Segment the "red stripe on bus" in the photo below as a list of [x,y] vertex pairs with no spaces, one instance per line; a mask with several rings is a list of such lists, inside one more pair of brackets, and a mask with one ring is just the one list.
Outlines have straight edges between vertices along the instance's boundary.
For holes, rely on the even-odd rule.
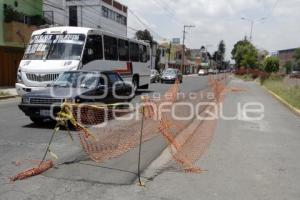
[[132,63],[130,62],[127,63],[127,68],[125,69],[119,69],[113,70],[116,72],[120,74],[121,75],[132,75],[133,73]]

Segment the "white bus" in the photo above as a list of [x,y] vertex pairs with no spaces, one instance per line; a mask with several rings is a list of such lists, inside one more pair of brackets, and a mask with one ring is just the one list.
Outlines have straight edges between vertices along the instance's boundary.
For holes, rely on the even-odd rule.
[[151,63],[150,59],[151,55],[150,46],[148,43],[116,35],[102,30],[96,29],[77,27],[54,27],[38,30],[33,33],[31,39],[19,67],[17,77],[16,89],[19,95],[22,95],[29,92],[42,89],[57,79],[60,74],[66,71],[81,70],[99,70],[103,71],[107,70],[116,71],[122,76],[124,80],[132,82],[134,89],[143,88],[147,88],[150,81],[151,67]]

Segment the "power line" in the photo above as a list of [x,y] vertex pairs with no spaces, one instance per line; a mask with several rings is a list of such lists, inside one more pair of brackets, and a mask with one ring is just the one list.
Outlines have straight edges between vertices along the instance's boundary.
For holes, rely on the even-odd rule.
[[276,0],[276,1],[273,6],[271,12],[272,14],[278,5],[279,3],[279,0]]
[[[98,15],[102,16],[102,12],[100,10],[100,12],[96,9],[92,7],[89,5],[88,5],[84,2],[82,3],[86,6],[84,7],[89,10],[93,13],[97,15],[100,14]],[[99,23],[104,24],[106,25],[105,29],[110,30],[108,31],[115,32],[111,29],[107,27],[109,27],[109,24],[105,23],[106,22],[102,21]],[[138,30],[127,25],[127,28],[135,31],[139,31]],[[96,25],[99,26],[102,28],[104,28],[100,25]],[[76,1],[72,0],[70,1],[74,2]]]
[[185,24],[183,22],[174,15],[175,11],[173,12],[167,9],[168,8],[163,5],[162,6],[158,5],[163,2],[162,1],[152,0],[153,4],[154,2],[156,6],[160,8],[166,12],[168,12],[165,14],[169,14],[168,15],[172,20],[173,18],[173,20],[176,24],[181,26]]
[[146,24],[146,23],[142,21],[144,20],[142,20],[130,9],[128,9],[131,14],[146,28],[150,30],[149,31],[153,32],[155,35],[162,39],[164,39],[164,37],[163,37],[159,34],[153,30],[147,25]]
[[[163,38],[161,35],[154,31],[141,20],[132,10],[129,10],[137,19],[140,23],[158,36],[158,37]],[[103,14],[94,8],[88,5],[84,2],[83,3],[88,10],[97,15],[99,14],[101,15]],[[46,0],[45,0],[44,4],[63,11],[67,11],[66,10],[55,5],[53,3]],[[86,16],[82,15],[83,19],[96,27],[100,27],[99,26],[102,28],[100,24],[97,24]],[[38,11],[41,11],[36,6],[26,0],[25,1],[33,8]],[[102,21],[101,24],[103,24],[107,25],[105,28],[110,31],[113,32],[113,30],[109,28],[109,24],[106,23]],[[69,16],[64,13],[56,12],[55,13],[64,17],[69,18]],[[128,29],[138,32],[140,30],[138,30],[135,28],[128,26],[127,25]],[[71,2],[76,3],[76,1],[75,0],[71,0]],[[56,23],[58,22],[54,21],[54,20],[53,18],[53,22]]]
[[53,3],[46,0],[44,0],[44,4],[57,9],[60,10],[65,11],[65,9],[61,8],[57,5],[51,4]]
[[[100,26],[99,24],[95,24],[94,21],[93,21],[85,16],[83,16],[83,20],[84,18],[85,20],[86,21],[95,26],[95,27]],[[56,12],[56,14],[58,14],[64,17],[69,18],[69,16],[64,13]],[[47,1],[52,7],[56,8],[58,7],[52,4],[50,3],[52,2]],[[65,11],[65,9],[60,8],[60,9]],[[56,24],[57,22],[54,21],[54,18],[53,20]]]

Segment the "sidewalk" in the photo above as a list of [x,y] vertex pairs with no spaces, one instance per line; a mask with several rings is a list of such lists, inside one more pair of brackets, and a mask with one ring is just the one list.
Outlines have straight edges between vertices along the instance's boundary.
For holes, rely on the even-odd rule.
[[15,88],[13,87],[0,87],[0,92],[8,93],[13,96],[17,96],[17,93]]

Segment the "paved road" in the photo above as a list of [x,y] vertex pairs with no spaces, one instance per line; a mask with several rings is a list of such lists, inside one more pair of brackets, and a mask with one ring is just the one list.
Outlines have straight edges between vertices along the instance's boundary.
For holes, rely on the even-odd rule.
[[[2,180],[5,181],[9,175],[12,175],[27,165],[32,167],[31,163],[26,162],[20,167],[16,167],[11,164],[11,161],[27,159],[40,159],[51,134],[54,125],[46,125],[42,127],[34,125],[22,112],[18,110],[17,105],[20,100],[16,99],[12,100],[6,100],[0,101],[0,162],[0,175]],[[95,167],[84,165],[61,165],[58,170],[51,171],[45,175],[51,177],[69,179],[84,180],[92,182],[108,183],[113,184],[130,184],[136,177],[136,168],[137,148],[118,158],[108,162],[95,170]],[[75,145],[69,142],[68,137],[63,132],[55,137],[53,148],[58,155],[64,155],[63,159],[68,159],[72,160],[73,155],[82,151],[79,144]],[[142,169],[146,168],[151,161],[157,157],[166,146],[163,138],[156,138],[144,144],[142,155]],[[195,76],[191,77],[185,77],[181,86],[181,91],[185,92],[194,91],[198,91],[207,88],[207,77],[202,77]],[[171,85],[167,84],[158,84],[152,84],[149,90],[151,95],[157,93],[164,94]],[[133,100],[133,102],[140,102],[140,95]],[[38,180],[35,184],[41,184]],[[90,162],[86,164],[94,164]]]
[[[185,174],[172,171],[165,172],[149,183],[147,189],[141,190],[133,196],[127,195],[120,190],[116,191],[115,199],[170,199],[236,200],[300,200],[300,192],[299,188],[300,182],[300,118],[294,114],[271,96],[261,89],[258,84],[251,82],[244,82],[239,80],[235,80],[229,85],[238,88],[242,88],[247,90],[247,92],[228,94],[225,99],[224,106],[224,116],[235,116],[237,112],[237,104],[242,104],[256,102],[263,103],[265,110],[263,120],[254,121],[250,120],[219,120],[218,125],[215,132],[214,139],[208,151],[196,164],[207,171],[199,175],[191,174]],[[104,197],[111,197],[108,191]],[[123,194],[122,198],[118,198],[118,194]],[[127,190],[129,194],[134,188]]]
[[[47,125],[44,127],[40,127],[35,125],[31,123],[30,119],[25,116],[17,107],[18,102],[19,103],[20,99],[9,99],[0,101],[0,139],[6,141],[34,143],[38,144],[45,143],[48,139],[49,133],[51,133],[51,129],[54,126]],[[192,91],[198,91],[203,89],[207,87],[207,77],[199,77],[185,77],[182,85],[181,86],[181,91],[187,92]],[[152,93],[148,94],[151,96],[154,93],[158,93],[162,94],[167,91],[171,84],[163,84],[157,83],[152,85],[149,89]],[[140,94],[132,102],[140,102]]]
[[[239,120],[220,120],[216,129],[214,139],[207,153],[199,161],[197,165],[209,171],[199,174],[189,174],[171,170],[164,171],[152,181],[148,182],[145,187],[98,184],[92,182],[74,181],[39,176],[23,181],[12,184],[7,183],[7,177],[15,172],[17,167],[10,164],[11,161],[20,158],[35,158],[40,153],[35,153],[44,147],[46,139],[51,131],[39,129],[40,133],[33,133],[36,128],[18,128],[26,131],[23,137],[21,130],[15,139],[9,139],[15,133],[8,131],[13,125],[12,109],[7,109],[9,103],[1,102],[0,111],[1,118],[0,153],[0,199],[60,199],[64,200],[87,199],[115,199],[126,200],[145,199],[149,200],[160,199],[170,200],[177,199],[238,200],[242,199],[249,200],[257,199],[268,200],[298,200],[300,196],[299,188],[300,172],[300,137],[299,133],[300,125],[300,119],[279,103],[254,83],[235,80],[229,84],[235,87],[248,89],[243,93],[228,94],[225,99],[224,106],[224,116],[235,116],[238,103],[259,102],[265,106],[265,118],[259,121]],[[18,111],[14,111],[13,117],[19,117],[19,121],[24,119]],[[27,129],[32,130],[33,135],[31,143],[27,138],[30,133]],[[56,149],[66,141],[56,141]],[[201,78],[190,79],[201,83]],[[59,139],[67,139],[62,134]],[[194,87],[187,84],[186,88]],[[25,120],[24,125],[30,123]]]

